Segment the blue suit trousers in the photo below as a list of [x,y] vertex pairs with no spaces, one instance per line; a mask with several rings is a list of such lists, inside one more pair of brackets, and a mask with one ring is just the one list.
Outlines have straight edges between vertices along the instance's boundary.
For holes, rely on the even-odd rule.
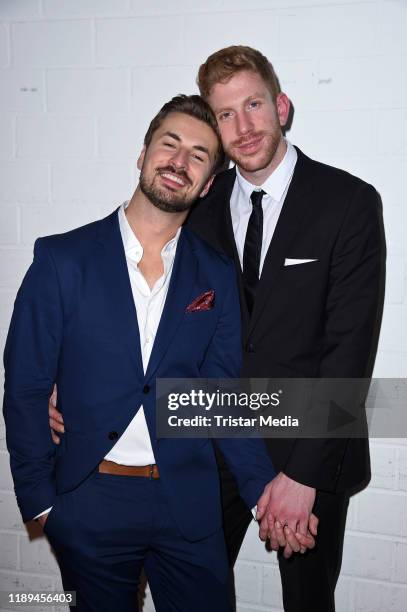
[[141,572],[144,567],[157,612],[230,612],[228,588],[228,566],[223,531],[219,530],[207,538],[192,542],[188,541],[180,534],[172,517],[159,480],[138,477],[104,474],[95,471],[76,489],[58,496],[45,524],[44,530],[56,554],[60,567],[65,590],[76,591],[77,599],[76,612],[133,612],[138,610],[138,592]]

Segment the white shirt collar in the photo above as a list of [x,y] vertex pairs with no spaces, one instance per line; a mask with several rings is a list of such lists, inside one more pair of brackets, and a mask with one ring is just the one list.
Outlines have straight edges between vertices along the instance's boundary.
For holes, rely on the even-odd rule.
[[[138,264],[142,258],[143,254],[143,247],[133,231],[126,217],[125,210],[129,204],[129,201],[125,201],[120,207],[118,212],[119,224],[125,252],[127,258],[136,264]],[[167,257],[175,257],[175,253],[178,241],[182,228],[181,226],[177,231],[176,235],[169,241],[165,244],[161,252],[163,259]]]
[[237,165],[236,168],[237,181],[240,189],[244,194],[246,201],[250,201],[250,196],[253,190],[264,190],[266,194],[270,196],[275,201],[280,201],[287,188],[287,186],[292,176],[298,155],[293,145],[286,139],[287,147],[286,152],[281,162],[266,180],[263,185],[259,186],[254,185],[242,176]]

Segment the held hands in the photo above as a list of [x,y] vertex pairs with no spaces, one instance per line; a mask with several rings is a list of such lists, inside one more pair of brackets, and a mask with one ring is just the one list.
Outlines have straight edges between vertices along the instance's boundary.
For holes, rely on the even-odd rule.
[[257,519],[260,523],[259,537],[263,540],[269,538],[272,550],[278,550],[280,546],[284,548],[284,557],[289,558],[294,551],[304,553],[306,549],[314,548],[315,544],[314,536],[317,536],[318,519],[312,512],[316,493],[315,489],[297,482],[280,472],[266,487],[257,504]]

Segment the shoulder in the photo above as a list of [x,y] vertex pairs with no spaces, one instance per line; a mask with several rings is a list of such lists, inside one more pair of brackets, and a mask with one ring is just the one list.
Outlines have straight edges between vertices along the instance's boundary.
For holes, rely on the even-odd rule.
[[225,170],[221,172],[216,175],[212,186],[212,190],[223,189],[229,187],[231,182],[233,184],[236,177],[236,170],[234,166],[232,168]]
[[216,176],[208,193],[204,198],[199,198],[192,208],[186,222],[189,228],[208,243],[212,245],[220,251],[224,250],[224,238],[225,218],[227,218],[230,196],[232,192],[236,176],[235,168],[232,169],[222,172]]
[[82,253],[86,251],[93,245],[100,234],[110,226],[114,226],[114,223],[117,217],[117,211],[115,211],[103,219],[95,221],[66,232],[38,238],[35,243],[35,252],[44,250],[56,255],[73,255]]
[[296,147],[298,155],[298,171],[313,179],[319,192],[323,193],[326,192],[330,194],[331,198],[343,200],[345,198],[348,200],[362,194],[369,198],[373,198],[377,203],[378,195],[376,189],[370,184],[358,177],[342,169],[311,159]]

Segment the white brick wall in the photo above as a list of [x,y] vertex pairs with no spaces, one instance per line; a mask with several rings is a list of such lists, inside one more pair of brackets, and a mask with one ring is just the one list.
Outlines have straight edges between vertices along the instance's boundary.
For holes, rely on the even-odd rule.
[[49,190],[49,167],[47,163],[34,160],[28,161],[0,161],[0,173],[1,177],[0,188],[0,199],[1,205],[5,204],[16,203],[26,205],[30,205],[48,200]]
[[83,157],[85,159],[93,158],[95,151],[95,122],[92,116],[77,116],[46,113],[42,115],[23,115],[17,116],[16,127],[16,154],[17,158],[51,159]]
[[[101,19],[96,21],[96,61],[98,65],[119,66],[138,65],[143,66],[162,65],[164,55],[166,65],[183,63],[183,43],[184,21],[183,17],[176,16],[158,17],[147,17],[116,19]],[[150,43],[155,40],[157,44]]]
[[25,66],[78,66],[89,65],[92,58],[92,40],[91,35],[92,23],[88,21],[47,21],[12,23],[10,28],[11,32],[12,63],[14,67]]
[[[388,277],[384,318],[375,376],[398,377],[407,376],[407,242],[404,235],[407,221],[404,180],[407,158],[407,88],[405,84],[407,1],[395,0],[250,0],[206,0],[205,4],[181,0],[35,0],[0,0],[0,343],[3,347],[16,289],[31,258],[33,242],[37,236],[64,231],[106,214],[131,194],[136,174],[135,164],[147,124],[164,101],[179,92],[194,93],[196,69],[209,53],[228,44],[245,43],[259,48],[273,60],[284,89],[294,102],[295,112],[290,139],[314,157],[346,169],[373,183],[382,195],[388,246]],[[337,612],[400,612],[406,608],[407,582],[407,445],[405,439],[372,441],[373,478],[369,489],[352,500],[348,517],[342,575],[337,590]],[[0,589],[56,589],[60,583],[53,555],[37,529],[29,538],[18,513],[10,479],[3,425],[0,421]],[[240,612],[281,612],[281,589],[275,555],[268,553],[258,541],[255,524],[250,528],[235,571]],[[154,610],[149,595],[144,610]]]
[[10,111],[15,113],[32,112],[40,112],[45,106],[44,72],[36,69],[13,69],[9,68],[1,71],[1,80],[2,84],[0,98],[0,109],[3,111]]
[[94,68],[88,67],[84,69],[54,69],[45,71],[47,98],[47,110],[51,112],[63,112],[70,113],[75,112],[92,115],[103,112],[116,112],[127,111],[129,106],[130,76],[130,71],[122,68]]

